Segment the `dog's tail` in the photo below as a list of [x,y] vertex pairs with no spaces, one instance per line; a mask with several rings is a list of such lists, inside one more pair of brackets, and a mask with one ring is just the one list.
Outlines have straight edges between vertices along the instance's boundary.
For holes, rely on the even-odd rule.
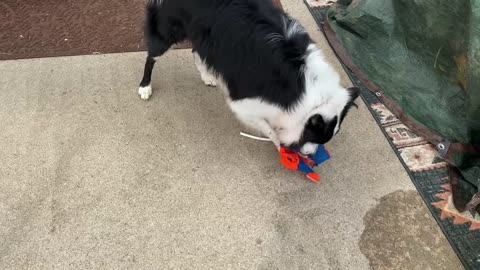
[[144,33],[146,45],[150,54],[154,54],[158,50],[156,47],[164,43],[162,38],[159,34],[157,30],[158,25],[157,12],[157,5],[160,4],[160,0],[151,0],[147,3]]
[[165,6],[169,4],[168,0],[149,0],[146,11],[145,30],[145,38],[149,52],[154,55],[157,54],[163,54],[171,46],[176,43],[184,41],[186,38],[186,33],[183,24],[180,20],[170,20],[164,15],[165,11]]
[[160,5],[165,1],[163,0],[149,0],[148,5],[151,6],[156,6]]
[[148,48],[149,55],[153,56],[157,56],[162,54],[169,49],[172,44],[176,43],[181,40],[184,36],[184,31],[181,29],[175,28],[175,25],[167,25],[168,23],[165,18],[165,16],[162,16],[162,4],[165,4],[165,0],[150,0],[147,5],[146,11],[145,30],[144,34],[145,36],[145,41]]

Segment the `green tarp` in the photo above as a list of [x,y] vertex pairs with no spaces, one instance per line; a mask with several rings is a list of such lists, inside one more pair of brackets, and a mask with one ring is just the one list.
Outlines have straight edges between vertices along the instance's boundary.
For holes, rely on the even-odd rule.
[[446,142],[447,148],[450,143],[460,147],[451,147],[449,163],[457,167],[461,177],[458,187],[466,203],[480,190],[480,157],[478,153],[478,146],[480,142],[480,0],[340,0],[328,11],[328,23],[356,66],[361,70],[368,79],[383,90],[383,94],[395,103],[416,128],[428,130]]

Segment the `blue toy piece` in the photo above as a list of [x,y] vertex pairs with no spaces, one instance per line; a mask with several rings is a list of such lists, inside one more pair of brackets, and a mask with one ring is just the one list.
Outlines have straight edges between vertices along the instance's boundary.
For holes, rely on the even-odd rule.
[[323,146],[325,145],[319,145],[316,152],[313,156],[312,159],[315,163],[314,167],[315,166],[317,166],[330,159],[330,155],[328,150]]

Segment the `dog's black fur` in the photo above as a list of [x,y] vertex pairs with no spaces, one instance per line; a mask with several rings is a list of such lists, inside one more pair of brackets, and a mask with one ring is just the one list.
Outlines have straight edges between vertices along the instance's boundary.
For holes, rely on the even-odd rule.
[[160,56],[172,45],[187,39],[191,41],[194,49],[204,60],[220,74],[227,83],[230,91],[230,97],[234,100],[252,97],[261,97],[270,102],[280,105],[285,108],[292,106],[300,97],[304,88],[301,73],[301,67],[304,63],[301,58],[311,40],[307,33],[296,35],[285,43],[275,42],[267,43],[266,36],[276,34],[283,35],[283,19],[288,17],[268,0],[164,0],[160,5],[150,4],[147,10],[146,38],[148,43],[149,55],[153,57]]

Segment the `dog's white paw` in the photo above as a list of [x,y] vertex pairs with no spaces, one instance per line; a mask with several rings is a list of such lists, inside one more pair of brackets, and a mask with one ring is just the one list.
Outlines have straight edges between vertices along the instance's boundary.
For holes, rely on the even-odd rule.
[[139,93],[141,99],[146,100],[148,100],[152,94],[152,89],[151,85],[150,85],[143,87],[139,87],[138,91],[138,95]]
[[304,144],[300,150],[300,152],[304,155],[310,155],[315,154],[318,148],[318,144],[308,143]]
[[212,76],[202,76],[202,79],[205,85],[212,87],[216,87],[217,86],[217,82],[215,78]]

